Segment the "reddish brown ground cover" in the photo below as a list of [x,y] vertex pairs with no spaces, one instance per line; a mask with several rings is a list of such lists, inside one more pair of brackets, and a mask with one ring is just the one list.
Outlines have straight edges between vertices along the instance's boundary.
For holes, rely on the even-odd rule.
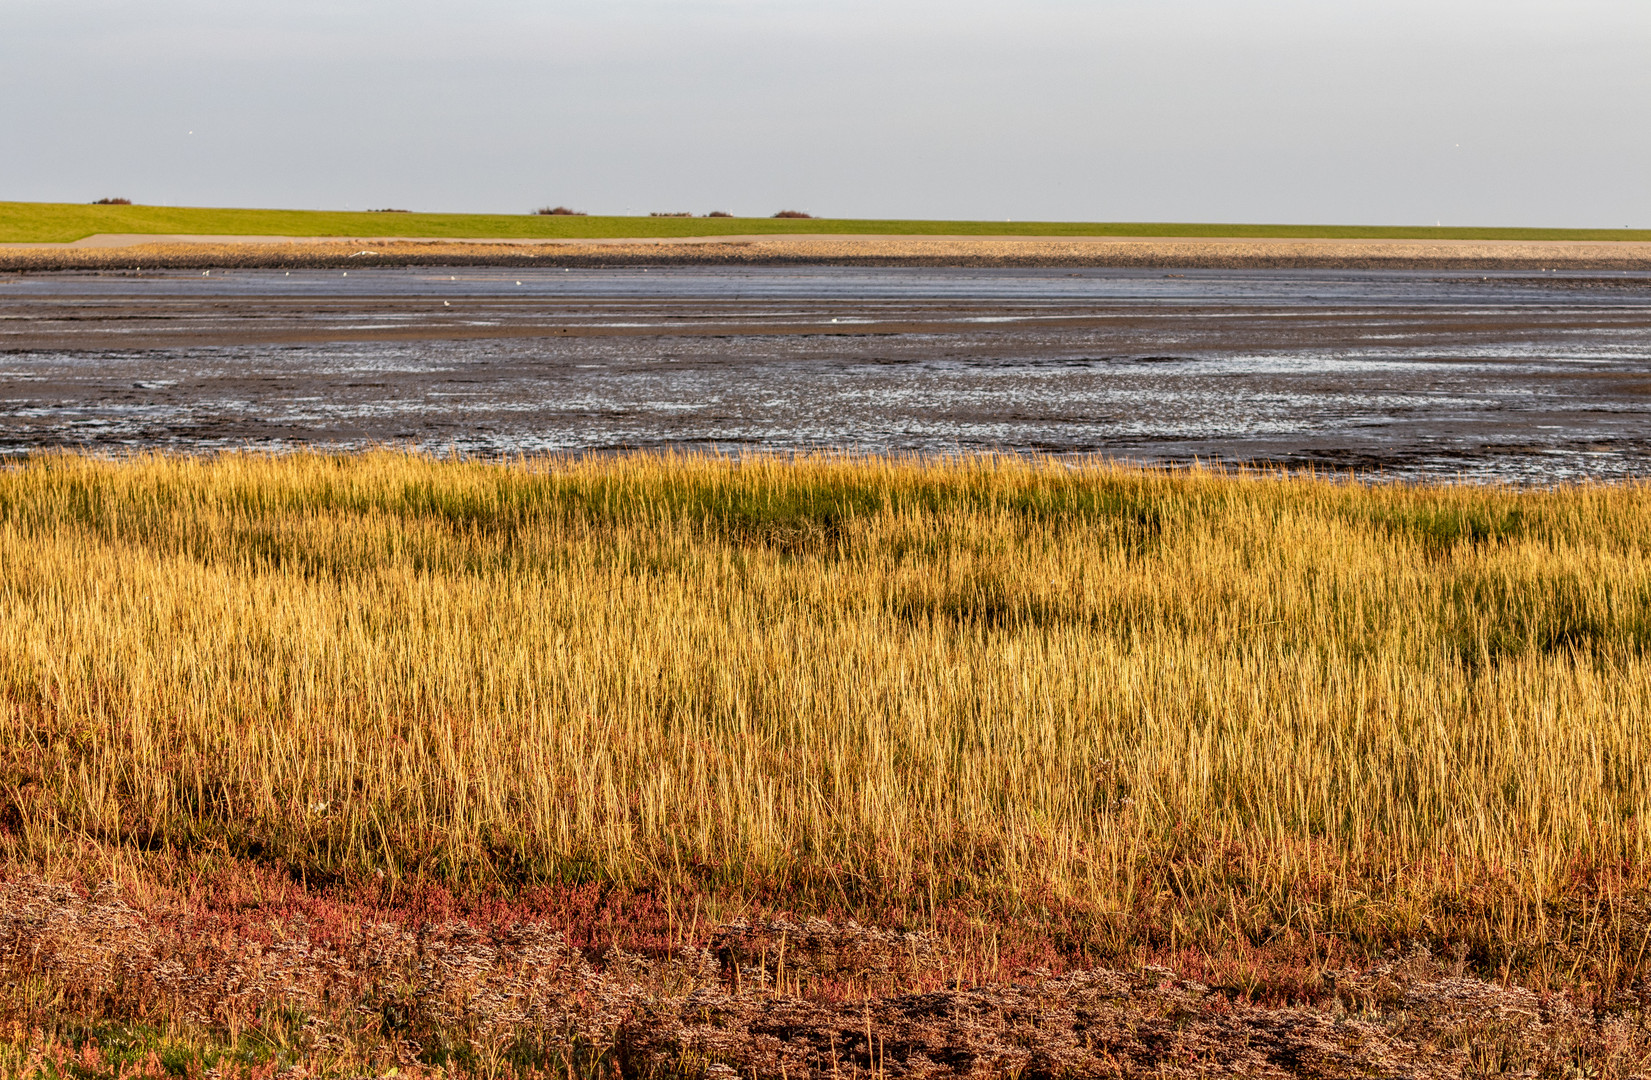
[[1232,956],[1186,953],[1119,966],[1089,966],[1047,933],[1023,935],[956,915],[951,933],[914,933],[821,919],[761,918],[679,925],[660,898],[585,887],[540,890],[512,899],[433,887],[394,891],[376,883],[310,890],[271,872],[233,865],[178,887],[108,881],[87,889],[16,874],[0,889],[0,1022],[8,1076],[542,1075],[730,1077],[1175,1076],[1638,1076],[1651,1065],[1643,989],[1606,994],[1543,991],[1470,974],[1462,958],[1438,959],[1419,946],[1371,964],[1340,966],[1325,956],[1310,972],[1285,950],[1251,949]]

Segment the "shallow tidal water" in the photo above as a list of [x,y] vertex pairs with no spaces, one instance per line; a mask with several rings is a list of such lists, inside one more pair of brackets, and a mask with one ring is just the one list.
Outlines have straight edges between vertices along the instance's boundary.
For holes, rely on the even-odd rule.
[[666,447],[926,453],[997,451],[1106,456],[1156,464],[1207,460],[1350,469],[1396,477],[1542,482],[1651,476],[1651,275],[1615,272],[1523,272],[1266,270],[1218,271],[685,267],[612,269],[279,271],[0,275],[0,454],[70,446],[94,451],[349,448],[388,443],[480,455]]

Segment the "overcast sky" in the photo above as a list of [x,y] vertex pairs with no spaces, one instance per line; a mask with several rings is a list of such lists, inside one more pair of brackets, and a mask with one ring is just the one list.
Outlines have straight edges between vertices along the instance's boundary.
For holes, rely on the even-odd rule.
[[760,216],[788,207],[839,217],[1651,226],[1651,0],[936,0],[266,0],[0,0],[0,199],[82,201],[113,194],[163,204],[522,212],[551,202],[599,213],[721,209]]

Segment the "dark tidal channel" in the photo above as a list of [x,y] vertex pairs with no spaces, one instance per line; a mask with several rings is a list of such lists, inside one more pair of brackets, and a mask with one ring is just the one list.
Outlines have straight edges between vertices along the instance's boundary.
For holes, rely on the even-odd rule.
[[392,444],[481,455],[668,447],[918,453],[998,451],[1107,456],[1157,464],[1205,460],[1353,469],[1403,478],[1501,479],[1524,483],[1651,476],[1651,274],[1278,270],[1216,271],[699,267],[639,269],[269,271],[0,275],[0,454],[69,447],[94,451],[345,448]]

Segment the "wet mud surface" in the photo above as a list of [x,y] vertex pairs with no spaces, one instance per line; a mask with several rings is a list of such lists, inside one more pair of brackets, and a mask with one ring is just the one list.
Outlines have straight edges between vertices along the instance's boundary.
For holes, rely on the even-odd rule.
[[937,453],[992,450],[1104,455],[1146,462],[1231,461],[1348,468],[1400,477],[1550,481],[1651,475],[1651,274],[1612,271],[1466,273],[1449,271],[629,267],[600,269],[395,269],[0,275],[0,453],[72,446],[96,451],[345,448],[391,443],[485,455],[653,447]]

